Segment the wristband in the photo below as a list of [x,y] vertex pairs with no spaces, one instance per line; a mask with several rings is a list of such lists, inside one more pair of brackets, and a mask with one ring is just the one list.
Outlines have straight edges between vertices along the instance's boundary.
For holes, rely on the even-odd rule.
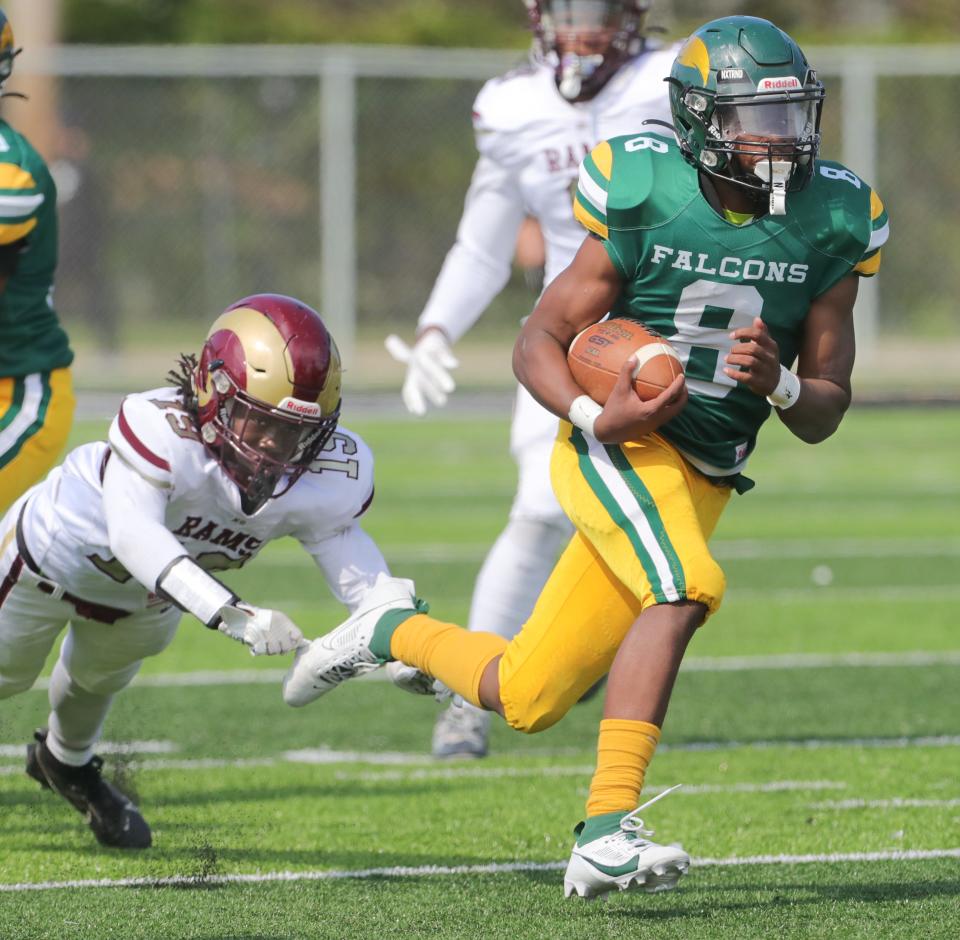
[[772,405],[782,410],[786,410],[794,405],[798,401],[801,389],[801,382],[798,376],[781,364],[779,381],[773,392],[767,397],[767,401]]
[[174,559],[158,577],[155,587],[155,593],[195,616],[210,629],[217,629],[220,621],[220,608],[234,604],[238,599],[237,595],[204,570],[190,556],[184,555]]
[[596,420],[602,412],[603,407],[587,395],[580,395],[572,401],[568,414],[569,420],[574,425],[594,437],[594,427]]

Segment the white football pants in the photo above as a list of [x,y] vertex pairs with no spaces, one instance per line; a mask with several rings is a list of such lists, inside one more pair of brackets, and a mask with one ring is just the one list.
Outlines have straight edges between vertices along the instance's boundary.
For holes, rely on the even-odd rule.
[[550,478],[550,460],[559,420],[535,401],[521,385],[516,398],[512,423],[510,451],[518,466],[519,480],[508,523],[488,553],[475,583],[468,625],[469,629],[493,632],[508,639],[515,635],[529,616],[558,556],[571,537],[573,528],[554,496]]
[[27,690],[34,684],[58,635],[68,626],[49,685],[50,708],[48,746],[58,760],[78,767],[91,759],[114,694],[131,683],[145,657],[160,653],[173,639],[182,613],[175,607],[138,610],[110,625],[79,617],[71,604],[41,592],[37,587],[38,577],[22,566],[14,583],[10,583],[18,555],[16,540],[4,538],[17,519],[12,509],[0,526],[0,539],[7,544],[0,556],[0,585],[5,585],[0,611],[0,700]]

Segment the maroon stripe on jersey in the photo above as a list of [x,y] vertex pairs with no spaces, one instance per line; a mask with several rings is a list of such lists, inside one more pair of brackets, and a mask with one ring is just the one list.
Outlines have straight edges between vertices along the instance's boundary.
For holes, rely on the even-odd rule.
[[139,455],[153,465],[161,469],[169,472],[171,469],[169,463],[154,453],[141,442],[129,425],[125,417],[122,406],[118,418],[119,427],[123,436],[127,441]]
[[373,501],[375,493],[375,490],[372,489],[369,496],[357,513],[355,513],[354,518],[356,518],[364,514],[369,508]]
[[13,562],[9,571],[0,586],[0,608],[3,605],[10,591],[19,578],[24,565],[22,557],[17,555]]

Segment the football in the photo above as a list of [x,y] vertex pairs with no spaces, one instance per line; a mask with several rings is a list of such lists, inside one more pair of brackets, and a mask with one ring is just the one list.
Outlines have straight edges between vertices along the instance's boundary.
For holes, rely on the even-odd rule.
[[679,375],[683,374],[683,366],[676,351],[664,338],[641,323],[634,320],[615,318],[596,323],[579,333],[570,345],[567,355],[568,363],[574,379],[587,394],[601,405],[605,403],[626,360],[636,352],[637,364],[633,373],[633,384],[637,394],[643,400],[653,399]]

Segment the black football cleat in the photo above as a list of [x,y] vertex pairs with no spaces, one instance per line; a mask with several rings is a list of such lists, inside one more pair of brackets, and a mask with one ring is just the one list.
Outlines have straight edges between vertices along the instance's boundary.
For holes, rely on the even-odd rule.
[[47,729],[34,732],[35,743],[27,744],[26,773],[44,787],[53,790],[65,799],[85,817],[98,842],[105,846],[123,848],[148,848],[152,841],[150,828],[134,803],[119,790],[102,778],[102,759],[96,755],[85,765],[77,767],[64,764],[55,758],[46,745]]

